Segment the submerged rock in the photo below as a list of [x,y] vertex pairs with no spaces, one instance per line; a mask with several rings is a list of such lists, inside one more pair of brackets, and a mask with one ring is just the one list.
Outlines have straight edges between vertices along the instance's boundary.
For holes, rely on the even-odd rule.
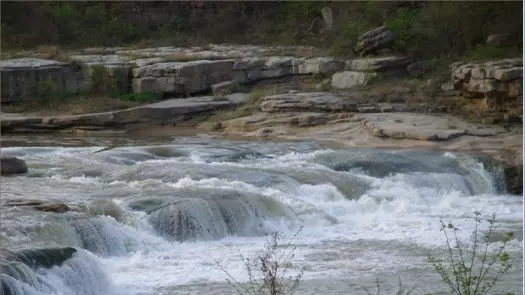
[[36,210],[45,212],[64,213],[69,211],[71,209],[66,204],[60,203],[45,203],[44,201],[36,200],[7,200],[2,206],[21,206],[30,207]]
[[206,196],[191,198],[187,198],[169,201],[154,207],[158,200],[152,200],[151,204],[144,202],[135,204],[141,207],[146,207],[150,213],[147,219],[159,234],[182,242],[190,240],[211,240],[221,238],[230,235],[250,236],[264,233],[263,220],[269,216],[289,217],[294,215],[287,206],[269,198],[260,195],[242,194],[232,191],[222,191],[220,192],[206,192]]
[[507,192],[511,194],[519,195],[523,195],[523,165],[514,165],[510,166],[507,166],[503,168],[505,183],[507,188]]
[[32,249],[17,251],[13,251],[4,248],[0,248],[0,282],[1,290],[0,294],[10,295],[11,294],[27,294],[32,287],[40,286],[41,282],[37,276],[35,271],[40,268],[51,268],[56,266],[60,266],[77,252],[76,248],[68,247],[62,248],[54,248]]
[[[49,268],[62,265],[66,260],[70,259],[77,250],[72,247],[66,247],[62,248],[53,248],[33,249],[17,251],[11,251],[7,249],[2,249],[0,256],[0,261],[12,261],[22,263],[29,267],[34,269],[42,267]],[[4,263],[2,263],[2,268],[0,273],[10,272],[5,268]]]
[[40,211],[47,212],[64,213],[70,210],[69,206],[68,206],[64,204],[42,204],[44,205],[34,206],[33,208]]
[[23,160],[19,159],[15,157],[1,157],[0,161],[1,171],[1,175],[20,174],[26,173],[28,172],[28,168],[26,162]]

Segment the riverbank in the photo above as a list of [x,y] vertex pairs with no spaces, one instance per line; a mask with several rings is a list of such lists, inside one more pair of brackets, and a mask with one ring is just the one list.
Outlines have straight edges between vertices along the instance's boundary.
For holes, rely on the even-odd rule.
[[[522,60],[518,58],[475,63],[452,63],[445,73],[428,69],[424,64],[398,55],[344,59],[317,55],[315,48],[215,45],[204,48],[181,48],[171,47],[138,49],[116,48],[100,48],[68,53],[69,63],[52,60],[39,60],[37,56],[1,61],[0,68],[7,83],[3,83],[1,123],[4,144],[9,144],[9,135],[34,134],[119,137],[134,136],[149,138],[180,135],[209,134],[213,136],[278,140],[313,140],[343,147],[394,148],[418,148],[475,153],[490,155],[507,169],[509,193],[518,194],[522,193],[522,108]],[[79,91],[75,96],[63,96],[71,90]],[[115,98],[106,95],[114,90],[120,93]]]
[[[519,126],[514,126],[503,132],[489,134],[486,128],[484,136],[466,135],[439,141],[400,138],[379,137],[371,133],[361,121],[349,123],[344,122],[304,128],[284,125],[287,133],[274,134],[261,132],[242,132],[204,130],[194,122],[188,124],[159,126],[145,123],[129,125],[124,132],[117,133],[77,132],[48,135],[42,134],[31,134],[3,135],[2,140],[2,147],[17,146],[49,146],[49,142],[56,144],[56,139],[62,137],[76,139],[67,141],[71,147],[79,146],[96,146],[105,145],[109,148],[127,146],[128,139],[137,140],[144,140],[144,144],[155,144],[155,142],[165,142],[166,138],[175,139],[188,136],[231,140],[278,141],[317,141],[324,147],[337,149],[348,148],[398,149],[447,151],[489,156],[495,160],[495,164],[503,167],[508,191],[513,194],[522,194],[523,172],[523,135]],[[419,115],[421,120],[432,121],[440,117]],[[421,132],[429,132],[422,127]],[[409,116],[414,114],[405,114]]]

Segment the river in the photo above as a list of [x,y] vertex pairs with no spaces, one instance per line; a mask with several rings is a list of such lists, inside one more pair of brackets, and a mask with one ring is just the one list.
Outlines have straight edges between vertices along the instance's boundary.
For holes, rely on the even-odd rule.
[[[507,195],[500,168],[487,166],[478,157],[448,152],[416,150],[352,149],[329,148],[314,142],[244,141],[191,136],[174,138],[122,140],[119,147],[102,151],[112,140],[105,138],[24,138],[24,145],[2,147],[2,154],[19,157],[29,163],[28,175],[1,178],[2,201],[13,199],[35,199],[68,204],[72,210],[63,214],[38,211],[23,207],[1,207],[0,247],[15,251],[70,246],[78,250],[62,264],[52,267],[7,272],[3,261],[2,286],[14,294],[112,295],[121,294],[234,294],[217,262],[241,283],[247,282],[248,276],[239,254],[252,258],[264,249],[268,234],[279,230],[286,240],[297,233],[293,243],[295,257],[283,264],[289,267],[291,275],[305,269],[297,294],[366,294],[365,287],[375,294],[376,277],[380,281],[384,294],[396,294],[400,277],[404,286],[417,288],[412,294],[449,294],[447,287],[427,261],[428,254],[446,259],[446,241],[440,229],[440,218],[455,223],[459,240],[466,246],[473,245],[474,211],[480,211],[484,220],[496,213],[495,235],[487,250],[492,253],[500,247],[502,232],[513,231],[516,235],[506,246],[514,266],[490,294],[509,292],[522,295],[523,274],[523,206],[522,197]],[[479,229],[486,232],[489,223],[482,222]]]

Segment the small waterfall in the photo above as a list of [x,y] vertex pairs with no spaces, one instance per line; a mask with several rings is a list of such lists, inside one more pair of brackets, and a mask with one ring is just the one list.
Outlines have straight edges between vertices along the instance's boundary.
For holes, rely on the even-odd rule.
[[134,233],[111,217],[105,216],[99,216],[97,217],[90,217],[72,218],[65,221],[56,221],[35,229],[34,234],[37,240],[58,245],[68,245],[85,249],[93,253],[103,256],[116,256],[123,255],[135,249],[140,242],[132,235]]
[[69,227],[72,229],[75,239],[80,247],[94,253],[105,256],[123,255],[128,252],[128,247],[134,240],[130,235],[129,237],[120,224],[110,217],[99,217],[95,218],[85,218],[74,220],[70,223]]
[[2,252],[10,253],[2,256],[1,265],[0,279],[2,290],[1,294],[20,295],[64,294],[79,295],[98,295],[108,294],[112,288],[109,278],[100,265],[96,257],[86,251],[72,248],[50,248],[46,249],[35,249],[13,252],[7,250]]
[[233,191],[225,191],[218,195],[207,198],[190,198],[180,199],[163,205],[151,212],[148,219],[154,228],[161,234],[182,242],[189,240],[211,240],[220,238],[230,235],[240,235],[245,236],[265,234],[263,223],[265,218],[274,217],[284,217],[291,215],[291,211],[276,201],[260,195],[243,194]]

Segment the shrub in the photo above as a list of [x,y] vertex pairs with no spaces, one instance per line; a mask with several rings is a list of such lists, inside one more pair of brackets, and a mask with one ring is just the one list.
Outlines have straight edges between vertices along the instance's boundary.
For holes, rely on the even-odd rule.
[[[478,45],[473,48],[469,49],[465,55],[464,60],[468,62],[473,61],[482,61],[495,59],[509,57],[509,53],[513,53],[513,50],[508,48],[501,48],[494,45]],[[516,55],[520,55],[518,52]]]
[[36,103],[42,106],[52,107],[56,107],[59,102],[71,97],[75,95],[74,93],[65,92],[64,90],[60,88],[56,81],[49,79],[45,79],[47,80],[42,80],[37,83],[36,94]]
[[334,43],[331,53],[338,56],[349,56],[353,55],[353,49],[356,45],[357,39],[360,35],[366,32],[366,30],[371,27],[360,21],[349,21],[344,23],[341,27],[340,31],[339,36]]
[[404,7],[402,7],[397,9],[397,10],[393,17],[389,19],[384,24],[397,35],[395,41],[393,48],[395,51],[400,52],[406,54],[412,53],[413,47],[418,45],[417,37],[418,38],[417,34],[414,30],[414,24],[417,19],[417,14],[416,10]]
[[[147,46],[170,45],[183,46],[197,43],[201,45],[206,42],[225,43],[255,43],[281,45],[314,45],[330,50],[334,54],[351,57],[356,37],[368,30],[385,24],[398,34],[394,49],[417,58],[437,58],[446,57],[456,59],[484,44],[488,35],[505,33],[508,37],[507,51],[522,53],[523,32],[522,3],[518,1],[461,2],[455,1],[436,1],[432,2],[414,1],[308,2],[302,1],[200,2],[197,6],[195,1],[139,2],[112,2],[80,1],[72,2],[2,1],[2,23],[0,27],[3,51],[7,48],[16,49],[34,47],[45,44],[54,44],[68,47],[129,45],[139,42]],[[332,31],[322,31],[322,16],[320,11],[325,6],[331,6],[334,13],[334,21]]]
[[[429,255],[428,260],[434,267],[443,280],[450,288],[453,294],[462,295],[485,295],[490,291],[503,275],[507,273],[511,268],[508,253],[504,251],[507,243],[512,237],[513,233],[507,233],[504,238],[503,243],[496,254],[491,257],[488,252],[488,248],[495,220],[495,214],[488,221],[490,227],[483,243],[484,248],[479,249],[480,235],[478,226],[481,222],[480,217],[481,213],[475,212],[475,219],[474,242],[471,250],[472,252],[470,258],[467,255],[465,247],[459,240],[457,234],[458,229],[450,221],[447,225],[441,219],[441,231],[443,231],[447,244],[451,270],[446,268],[441,261],[432,255]],[[499,261],[499,266],[495,273],[488,276],[491,269]],[[454,240],[448,235],[451,230]],[[482,256],[480,261],[478,255]]]
[[240,255],[245,265],[249,278],[249,284],[243,284],[239,282],[226,270],[217,261],[217,264],[228,277],[227,282],[241,295],[261,295],[265,294],[272,295],[290,295],[295,292],[300,282],[304,269],[302,267],[296,276],[288,276],[287,273],[291,266],[291,261],[294,257],[295,246],[291,246],[292,242],[301,230],[302,228],[285,244],[281,244],[282,235],[277,232],[272,233],[266,243],[265,248],[254,259],[245,258],[241,253]]
[[128,93],[128,87],[129,87],[126,75],[117,72],[112,75],[110,74],[109,69],[104,66],[100,65],[101,66],[92,66],[90,69],[90,88],[88,91],[88,95],[97,95],[108,96],[113,98],[117,98],[120,96]]
[[[398,291],[394,294],[397,295],[410,295],[416,288],[409,289],[405,289],[403,286],[401,278],[399,276],[398,285]],[[376,280],[376,295],[381,295],[381,287],[379,279],[379,277],[377,277]],[[369,295],[374,295],[368,289],[364,288],[362,289]]]

